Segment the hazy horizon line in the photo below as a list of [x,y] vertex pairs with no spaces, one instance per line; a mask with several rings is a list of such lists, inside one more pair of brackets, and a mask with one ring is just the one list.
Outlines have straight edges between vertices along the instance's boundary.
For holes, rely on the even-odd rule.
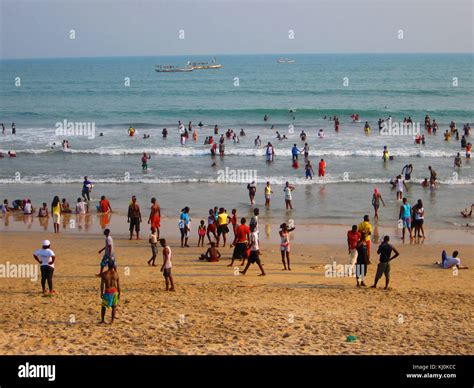
[[286,56],[309,55],[435,55],[474,55],[474,52],[316,52],[294,53],[285,53],[224,53],[202,54],[169,54],[147,55],[121,55],[99,56],[101,55],[93,56],[72,56],[58,57],[54,56],[38,57],[9,57],[5,58],[0,56],[0,61],[15,60],[31,60],[54,59],[83,59],[106,58],[145,58],[168,57],[185,57],[200,56],[198,57],[207,56],[211,57],[224,56]]

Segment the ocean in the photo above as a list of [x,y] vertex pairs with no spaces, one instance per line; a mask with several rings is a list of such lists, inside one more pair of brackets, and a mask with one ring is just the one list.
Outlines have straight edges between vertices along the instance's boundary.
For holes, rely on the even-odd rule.
[[[375,185],[379,188],[387,204],[381,211],[380,223],[390,225],[397,224],[399,204],[389,183],[408,162],[415,166],[407,198],[411,204],[420,198],[424,201],[427,227],[460,227],[467,225],[458,212],[474,202],[472,161],[466,161],[458,140],[444,141],[443,133],[454,119],[461,134],[464,124],[473,122],[474,91],[473,58],[471,54],[356,54],[286,55],[227,55],[217,56],[221,69],[176,73],[154,72],[155,64],[184,66],[187,61],[210,61],[212,57],[180,56],[5,60],[0,61],[0,121],[6,125],[6,134],[0,137],[0,152],[16,151],[17,158],[0,158],[0,199],[31,198],[37,207],[42,201],[50,203],[54,194],[67,198],[72,205],[80,194],[82,178],[86,174],[94,182],[93,199],[107,194],[114,206],[124,211],[131,195],[135,193],[147,208],[150,196],[157,196],[166,216],[175,217],[186,204],[198,218],[203,218],[210,207],[237,208],[242,215],[249,211],[246,183],[254,177],[258,184],[257,205],[263,208],[263,182],[271,182],[274,193],[271,209],[264,216],[276,222],[292,218],[301,223],[353,224],[365,214],[372,214],[371,197]],[[325,177],[306,180],[302,155],[297,169],[291,163],[291,146],[304,146],[298,134],[304,129],[310,149],[310,159],[316,167],[322,157],[327,165]],[[421,131],[426,137],[426,145],[415,144],[413,134],[379,134],[377,119],[390,117],[395,124],[409,116],[421,125]],[[204,138],[213,134],[214,125],[218,125],[220,135],[230,128],[238,133],[242,127],[246,133],[237,144],[226,138],[225,157],[212,159]],[[196,142],[190,138],[184,146],[179,143],[178,119],[185,125],[203,123]],[[84,123],[95,131],[85,134],[58,134],[57,127],[65,121],[69,123]],[[293,212],[284,210],[283,187],[286,180],[295,185]],[[269,165],[265,160],[265,149],[253,146],[258,134],[263,145],[270,141],[275,147],[275,161]],[[439,186],[434,190],[421,187],[420,181],[429,176],[428,165],[438,172]],[[428,134],[423,126],[426,113],[439,124],[438,134]],[[151,156],[148,172],[142,172],[141,155],[144,151]],[[461,151],[464,167],[454,170],[452,160]],[[394,159],[386,163],[382,162],[382,149],[386,145]],[[340,129],[337,133],[329,116],[339,116]],[[65,153],[60,146],[63,139],[69,140],[71,149]],[[276,63],[279,57],[290,57],[295,63]],[[137,129],[137,136],[129,137],[127,133],[130,125]],[[366,120],[373,130],[367,136],[363,129]],[[170,133],[165,140],[160,133],[165,126]],[[11,122],[16,123],[17,135],[11,135]],[[287,136],[287,140],[277,140],[276,131]],[[353,113],[360,114],[360,122],[352,122]],[[325,138],[318,138],[319,128],[324,128]]]

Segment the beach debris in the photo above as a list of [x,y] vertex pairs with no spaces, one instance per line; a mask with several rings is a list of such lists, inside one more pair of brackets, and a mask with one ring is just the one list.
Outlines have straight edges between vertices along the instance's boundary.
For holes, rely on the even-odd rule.
[[287,338],[291,335],[288,333],[284,333],[282,337],[285,338]]
[[359,337],[352,335],[350,335],[346,337],[346,342],[355,342],[358,338]]

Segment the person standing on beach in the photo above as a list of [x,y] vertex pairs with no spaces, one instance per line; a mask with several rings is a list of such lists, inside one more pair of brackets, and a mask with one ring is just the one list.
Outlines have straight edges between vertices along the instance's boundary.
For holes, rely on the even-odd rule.
[[16,133],[16,127],[15,123],[12,123],[12,134],[15,135]]
[[[186,206],[186,207],[182,209],[178,225],[180,230],[181,238],[181,247],[189,247],[188,242],[188,237],[190,228],[189,225],[190,221],[189,214],[189,207]],[[216,240],[220,237],[216,236]]]
[[[390,239],[389,236],[385,236],[383,241],[378,248],[377,252],[380,256],[380,262],[378,263],[377,270],[375,277],[374,283],[370,288],[376,288],[378,282],[383,275],[385,275],[385,285],[384,289],[388,291],[388,287],[390,279],[390,261],[391,261],[399,256],[399,252],[389,243]],[[394,254],[392,257],[391,255],[393,250]]]
[[128,239],[132,240],[133,234],[133,230],[135,230],[137,239],[139,241],[140,223],[142,222],[142,218],[140,208],[137,202],[136,196],[132,196],[132,200],[129,206],[128,210],[127,219],[127,223],[129,223],[130,238]]
[[381,201],[384,207],[386,206],[381,194],[378,189],[379,188],[375,187],[372,199],[372,205],[374,208],[375,213],[374,218],[378,220],[378,210],[380,206],[380,203]]
[[287,181],[283,190],[285,194],[285,201],[286,209],[293,209],[292,204],[292,191],[295,190],[295,187],[289,184],[289,182]]
[[255,227],[255,231],[258,233],[259,233],[259,221],[258,223],[259,209],[257,208],[255,208],[253,212],[253,216],[251,218],[249,223],[249,227],[251,227],[253,225]]
[[[237,227],[237,211],[234,207],[231,212],[232,215],[230,219],[230,223],[232,226],[234,237],[235,238],[236,231]],[[204,241],[204,238],[203,239]]]
[[154,196],[151,200],[151,207],[148,222],[151,226],[151,228],[155,228],[156,230],[157,235],[157,239],[159,239],[160,231],[159,227],[160,229],[161,211],[160,206],[155,197]]
[[55,292],[53,288],[53,276],[55,264],[56,257],[54,252],[50,248],[51,244],[49,240],[44,240],[42,243],[42,249],[36,250],[33,255],[35,260],[40,264],[41,278],[41,282],[42,290],[43,294],[46,294],[46,283],[47,281],[50,294],[54,294]]
[[110,324],[113,324],[116,314],[117,307],[120,299],[121,293],[118,273],[113,262],[109,260],[108,265],[108,270],[100,274],[101,280],[100,292],[102,301],[101,308],[101,324],[105,324],[105,313],[107,308],[111,308],[111,320]]
[[373,232],[373,230],[372,226],[369,221],[369,215],[364,215],[363,222],[361,222],[358,226],[358,231],[362,234],[364,235],[368,261],[369,265],[370,263],[370,256],[371,240],[371,236]]
[[2,135],[6,134],[5,133],[5,127],[3,123],[1,123],[2,131]]
[[254,143],[255,147],[260,147],[261,145],[261,141],[260,136],[256,136],[258,137],[254,140]]
[[166,239],[160,239],[160,244],[163,248],[163,264],[161,267],[160,272],[162,272],[165,279],[166,291],[175,291],[174,285],[173,278],[171,274],[172,267],[171,254],[171,249],[166,243]]
[[309,147],[308,143],[305,143],[304,146],[303,150],[304,152],[304,156],[305,160],[308,160],[309,156]]
[[102,213],[107,213],[112,212],[112,208],[111,208],[109,200],[104,196],[101,196],[101,199],[98,207],[98,211]]
[[405,229],[409,229],[408,230],[410,237],[410,241],[413,237],[412,238],[411,219],[411,208],[408,202],[406,197],[404,197],[403,200],[401,207],[400,205],[399,218],[399,224],[401,221],[402,231],[402,238],[400,239],[404,240],[405,238]]
[[54,233],[59,233],[59,229],[61,214],[61,207],[60,200],[58,196],[54,196],[51,207],[51,213],[53,217],[53,221]]
[[361,231],[361,236],[359,241],[357,243],[356,275],[356,286],[359,287],[361,286],[366,288],[366,284],[364,282],[365,277],[367,274],[367,268],[370,263],[368,252],[367,237],[365,233]]
[[[283,266],[283,270],[286,270],[291,271],[290,264],[290,245],[289,232],[293,231],[295,227],[289,228],[286,223],[284,223],[280,225],[280,229],[279,233],[281,240],[280,245],[280,249]],[[285,259],[286,257],[286,261],[285,263]]]
[[149,236],[149,241],[152,252],[152,257],[147,261],[148,265],[156,266],[155,263],[156,257],[158,253],[158,237],[157,230],[156,228],[152,226],[151,229],[151,233]]
[[253,181],[247,185],[247,188],[249,193],[250,205],[254,205],[255,203],[255,197],[257,188],[256,185],[255,181]]
[[100,271],[98,275],[96,276],[100,276],[102,273],[104,268],[110,264],[112,262],[115,267],[115,253],[113,239],[110,234],[110,229],[105,229],[103,233],[105,237],[105,242],[104,246],[100,251],[99,249],[98,254],[100,254],[104,252],[100,265]]
[[247,271],[251,264],[256,263],[260,269],[262,273],[258,276],[264,276],[266,275],[261,263],[260,257],[259,244],[259,235],[253,226],[250,226],[250,253],[247,264],[243,271],[240,271],[241,275],[245,275]]
[[248,243],[250,239],[250,228],[246,224],[246,218],[241,218],[241,224],[237,228],[235,237],[233,242],[231,246],[234,245],[234,249],[231,262],[228,266],[230,267],[233,266],[234,260],[242,260],[241,265],[243,265],[247,256]]
[[423,228],[424,220],[424,210],[423,203],[421,199],[419,199],[416,204],[413,208],[413,215],[415,223],[415,226],[414,237],[420,237],[425,238],[424,227]]
[[217,232],[217,241],[216,246],[219,247],[220,239],[222,235],[223,241],[223,247],[225,247],[226,241],[226,236],[229,231],[228,225],[230,221],[230,218],[224,208],[220,208],[219,211],[218,219]]
[[270,207],[271,195],[274,192],[271,190],[270,183],[271,182],[267,182],[266,184],[264,194],[265,192],[265,205],[266,207]]
[[210,209],[209,212],[207,229],[207,233],[206,233],[210,244],[211,242],[210,234],[212,233],[214,237],[214,238],[217,242],[217,233],[216,235],[217,230],[217,226],[215,214],[213,209]]
[[353,225],[351,230],[347,232],[347,236],[348,250],[351,268],[353,274],[357,259],[358,253],[357,248],[357,244],[361,237],[361,233],[357,231],[357,225]]

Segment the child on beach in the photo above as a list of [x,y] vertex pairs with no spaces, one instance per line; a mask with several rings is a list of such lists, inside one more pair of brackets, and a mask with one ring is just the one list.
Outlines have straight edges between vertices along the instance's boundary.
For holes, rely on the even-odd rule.
[[250,225],[250,253],[247,264],[244,270],[239,272],[244,275],[245,275],[247,271],[251,264],[256,263],[260,269],[262,273],[258,276],[265,276],[265,272],[262,266],[261,261],[259,255],[260,255],[259,246],[259,237],[254,225]]
[[286,209],[293,209],[292,204],[292,191],[296,188],[288,183],[290,182],[286,182],[285,186],[283,190],[285,194],[285,201]]
[[[378,265],[377,270],[375,277],[374,283],[370,288],[376,288],[378,282],[383,275],[385,275],[385,290],[389,289],[388,287],[390,279],[390,261],[391,261],[399,256],[399,252],[389,243],[390,239],[389,236],[385,236],[377,251],[380,256],[380,261]],[[393,250],[394,254],[392,257],[391,255]]]
[[366,284],[364,283],[364,279],[367,273],[367,267],[369,263],[368,251],[368,247],[366,237],[367,237],[365,232],[361,232],[360,240],[357,243],[357,258],[356,263],[357,267],[356,274],[356,286],[359,287],[361,286],[366,288]]
[[164,239],[160,239],[160,244],[163,248],[163,264],[159,272],[163,272],[163,275],[165,279],[166,289],[166,291],[175,291],[173,279],[171,273],[172,266],[171,257],[171,248],[166,244],[166,240]]
[[38,217],[47,217],[49,216],[47,204],[44,202],[38,212]]
[[215,216],[214,211],[213,209],[210,209],[209,212],[208,220],[207,233],[206,233],[210,244],[211,242],[210,234],[212,233],[216,241],[217,240],[217,236],[216,232],[217,230],[217,225]]
[[151,227],[151,233],[149,236],[149,242],[151,247],[152,253],[152,257],[147,261],[148,265],[156,266],[155,263],[156,257],[158,253],[158,246],[157,248],[158,241],[158,237],[157,230],[155,227]]
[[218,262],[221,255],[217,248],[216,249],[216,244],[213,242],[211,242],[211,245],[208,249],[205,254],[202,254],[199,258],[199,260],[206,260],[209,262]]
[[200,224],[198,227],[198,237],[199,237],[197,246],[199,247],[199,246],[203,247],[204,243],[204,238],[206,234],[206,230],[205,221],[201,219]]
[[265,205],[266,207],[270,207],[271,195],[274,192],[271,190],[270,183],[271,182],[267,182],[266,184],[265,191]]
[[[282,261],[284,269],[282,270],[286,270],[291,271],[290,264],[290,247],[289,232],[293,231],[295,227],[289,228],[286,223],[284,223],[280,225],[280,229],[279,234],[281,238],[280,248]],[[286,263],[285,260],[285,256],[286,258]]]

